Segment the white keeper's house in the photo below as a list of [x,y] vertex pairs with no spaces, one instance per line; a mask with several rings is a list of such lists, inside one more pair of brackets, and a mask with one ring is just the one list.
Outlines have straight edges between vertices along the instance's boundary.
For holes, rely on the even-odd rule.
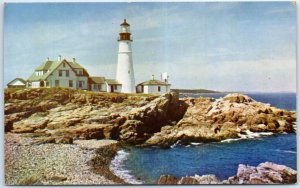
[[49,60],[49,57],[43,64],[36,68],[32,75],[28,78],[27,83],[28,88],[51,87],[65,87],[77,89],[81,89],[88,90],[89,87],[88,82],[89,75],[87,71],[80,65],[76,61],[74,57],[72,61],[68,61],[64,59],[62,60],[60,55],[57,61]]
[[131,43],[133,42],[130,29],[130,24],[124,19],[123,23],[120,24],[121,29],[120,29],[118,41],[119,45],[116,79],[107,79],[102,76],[90,76],[87,70],[77,62],[74,57],[71,61],[64,59],[59,55],[57,60],[50,60],[49,58],[34,70],[30,77],[25,82],[22,78],[17,78],[11,81],[7,86],[10,87],[17,87],[38,88],[45,87],[49,88],[54,87],[60,87],[78,89],[95,91],[100,92],[109,92],[132,93],[144,93],[149,94],[151,93],[160,94],[169,92],[171,84],[168,83],[168,76],[166,72],[161,75],[161,80],[154,80],[154,74],[152,79],[141,83],[136,86],[135,81],[133,61]]

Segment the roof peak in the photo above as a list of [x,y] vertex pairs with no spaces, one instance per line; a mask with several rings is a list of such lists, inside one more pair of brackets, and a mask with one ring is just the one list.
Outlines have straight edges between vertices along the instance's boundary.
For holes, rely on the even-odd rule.
[[122,26],[129,26],[131,25],[127,23],[125,18],[122,24],[119,25]]

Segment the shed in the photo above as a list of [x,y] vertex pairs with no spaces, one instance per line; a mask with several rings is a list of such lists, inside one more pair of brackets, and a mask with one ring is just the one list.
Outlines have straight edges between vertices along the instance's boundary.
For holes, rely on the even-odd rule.
[[25,88],[26,86],[26,81],[24,79],[20,78],[16,78],[14,79],[7,84],[7,87],[10,88]]

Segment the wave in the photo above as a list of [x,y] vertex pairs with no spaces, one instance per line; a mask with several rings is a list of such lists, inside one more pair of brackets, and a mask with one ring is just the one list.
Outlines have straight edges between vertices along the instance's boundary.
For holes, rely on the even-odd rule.
[[297,131],[297,123],[296,121],[293,125],[294,130]]
[[298,152],[289,150],[285,150],[275,149],[277,150],[273,150],[279,152],[289,153],[298,154],[296,153]]
[[271,132],[253,132],[249,130],[247,130],[246,133],[246,138],[257,138],[262,136],[266,136],[273,135],[273,133]]
[[192,142],[189,144],[194,145],[195,145],[195,146],[203,144],[203,143]]
[[179,139],[177,142],[170,146],[170,148],[173,148],[180,144],[181,141]]
[[110,165],[109,168],[114,174],[122,179],[126,182],[132,184],[142,184],[143,182],[139,180],[136,179],[131,173],[131,171],[125,169],[124,167],[124,163],[127,158],[128,158],[129,154],[123,150],[119,150],[113,160],[112,160]]
[[223,140],[220,142],[226,142],[231,143],[229,142],[236,141],[246,139],[258,139],[264,136],[269,136],[275,134],[271,132],[253,132],[249,130],[248,129],[245,133],[247,134],[240,134],[240,133],[238,134],[239,138],[232,138]]
[[223,142],[228,142],[229,143],[233,141],[237,141],[242,139],[244,138],[238,138],[234,139],[227,139],[220,141]]

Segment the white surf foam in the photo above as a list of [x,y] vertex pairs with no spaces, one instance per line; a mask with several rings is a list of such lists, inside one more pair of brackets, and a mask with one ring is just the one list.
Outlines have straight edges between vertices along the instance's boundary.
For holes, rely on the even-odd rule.
[[262,136],[268,136],[274,134],[271,132],[253,132],[249,130],[247,130],[246,133],[246,137],[249,138],[258,138]]
[[294,130],[297,131],[297,123],[296,121],[293,125]]
[[204,143],[200,143],[192,142],[189,144],[194,145],[195,145],[195,146],[203,144]]
[[227,142],[229,143],[235,141],[246,139],[258,139],[264,136],[274,135],[273,134],[272,132],[253,132],[249,130],[248,129],[245,133],[247,134],[242,134],[238,133],[239,138],[234,138],[222,140],[221,142]]
[[227,139],[220,141],[223,142],[228,142],[229,143],[233,141],[237,141],[243,139],[241,138],[238,138],[234,139]]
[[139,180],[136,179],[131,173],[131,171],[125,169],[124,166],[124,161],[128,158],[129,154],[123,150],[119,150],[117,153],[117,154],[111,162],[109,169],[117,176],[124,180],[126,182],[132,184],[142,184],[143,182]]
[[177,142],[170,146],[170,148],[173,148],[177,146],[180,142],[180,140],[177,141]]
[[289,150],[284,150],[276,149],[275,151],[279,152],[290,153],[296,154],[298,152]]

